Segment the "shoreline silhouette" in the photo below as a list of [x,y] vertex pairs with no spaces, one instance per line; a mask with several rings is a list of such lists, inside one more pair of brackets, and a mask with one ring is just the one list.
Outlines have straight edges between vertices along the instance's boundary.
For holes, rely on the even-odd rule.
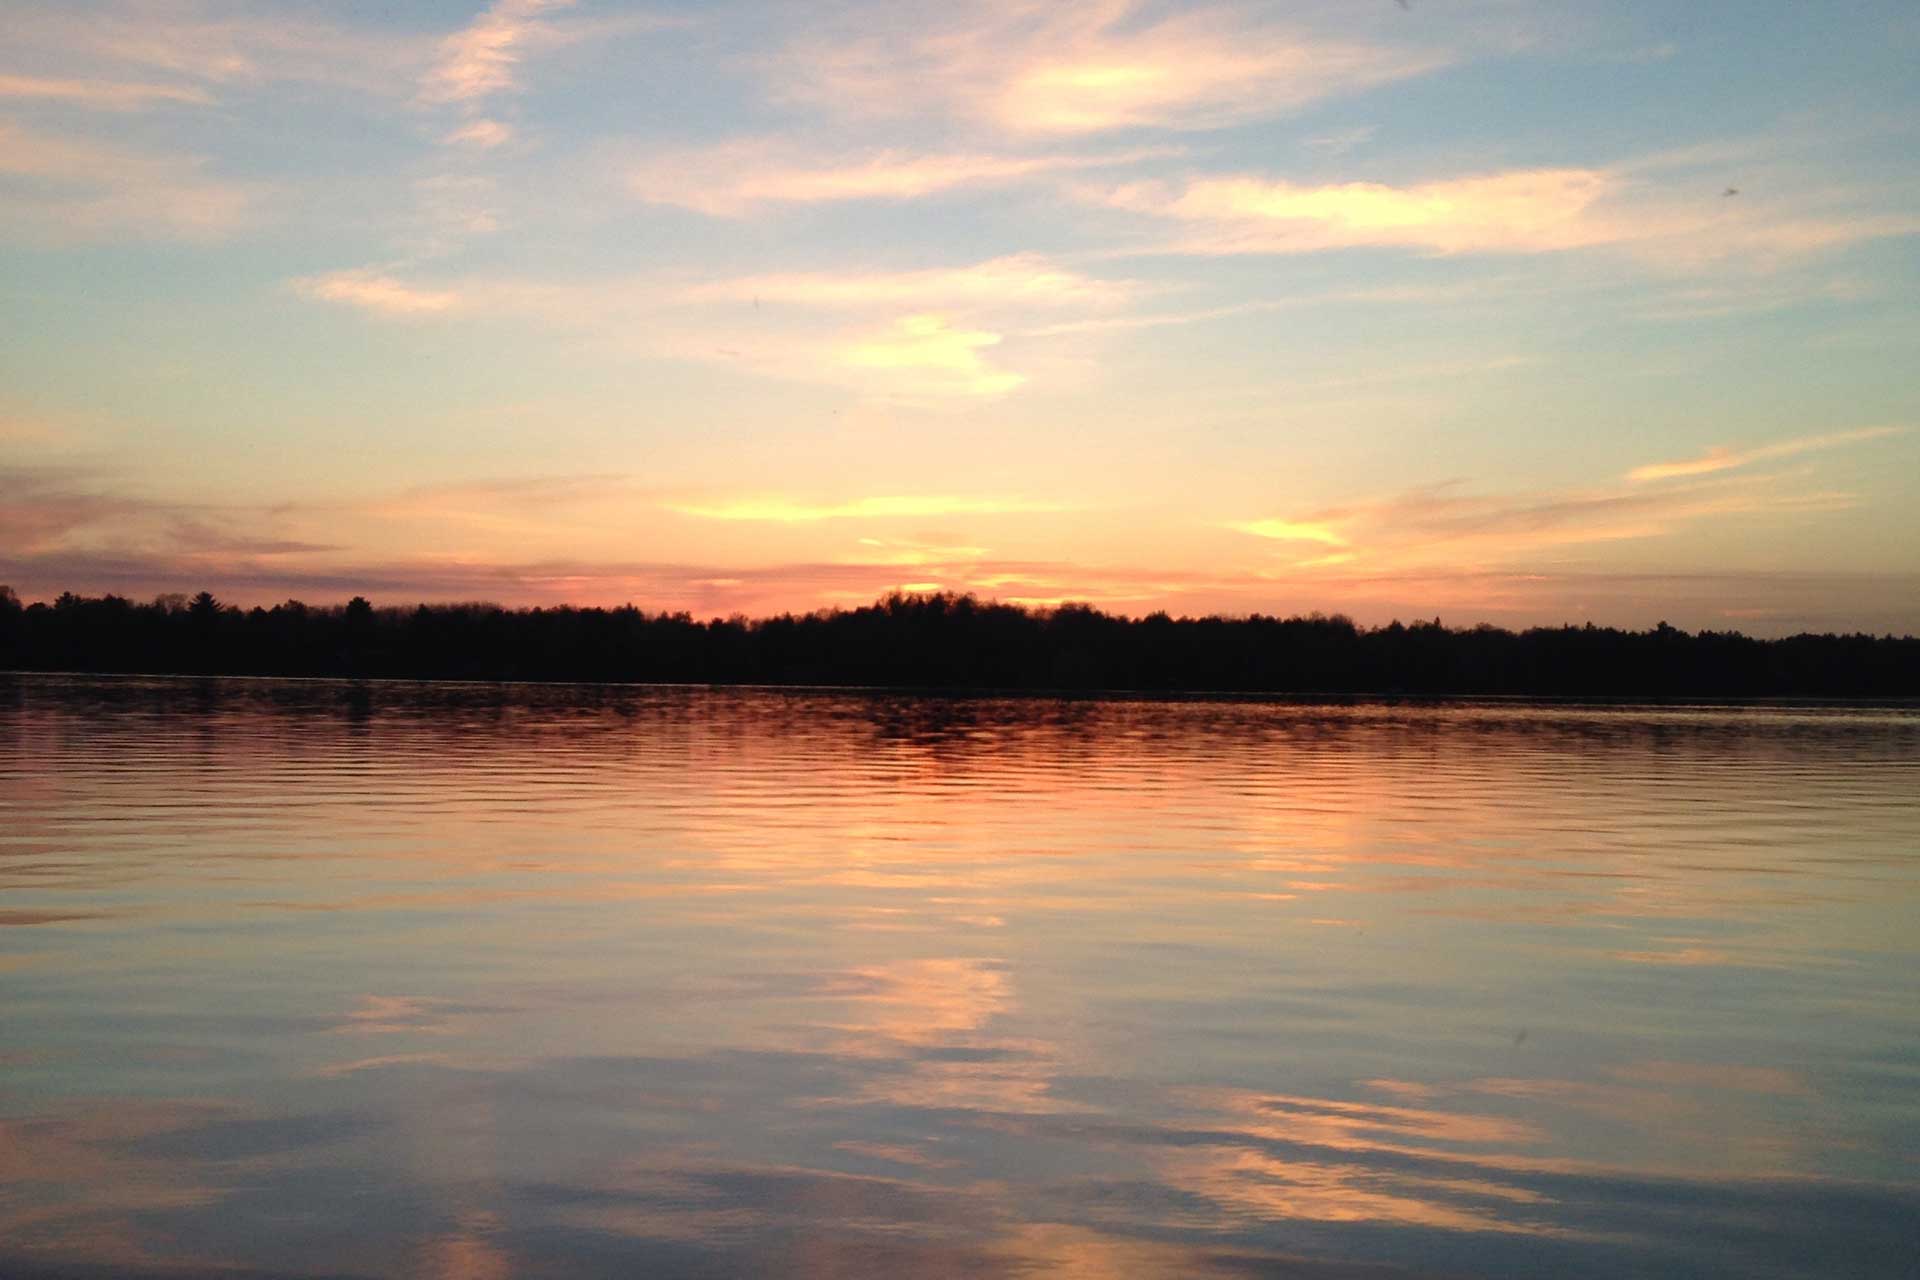
[[1455,629],[1434,620],[1363,627],[1341,614],[1124,617],[1078,603],[1037,610],[950,593],[890,595],[862,608],[700,620],[687,613],[570,606],[508,608],[483,602],[376,607],[360,596],[343,605],[227,606],[211,595],[163,595],[146,604],[111,595],[26,604],[0,586],[0,669],[47,672],[782,685],[830,685],[956,690],[1572,696],[1898,698],[1920,696],[1920,636],[1808,633],[1772,639],[1659,625],[1643,632],[1585,624],[1510,630],[1485,624]]

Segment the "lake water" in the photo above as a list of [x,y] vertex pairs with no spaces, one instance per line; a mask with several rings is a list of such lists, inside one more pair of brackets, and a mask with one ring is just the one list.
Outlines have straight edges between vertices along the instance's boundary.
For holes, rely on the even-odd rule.
[[1888,709],[995,700],[826,692],[0,678],[0,1273],[10,1277],[188,1276],[575,1277],[1915,1276],[1920,1243],[1920,712]]

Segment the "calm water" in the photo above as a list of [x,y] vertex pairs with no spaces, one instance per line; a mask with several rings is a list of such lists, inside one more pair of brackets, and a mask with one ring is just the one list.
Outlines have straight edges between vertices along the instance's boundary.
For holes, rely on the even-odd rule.
[[1920,714],[1911,710],[1602,708],[956,700],[832,693],[0,678],[0,1272],[9,1276],[179,1275],[506,1276],[1914,1276],[1920,1241]]

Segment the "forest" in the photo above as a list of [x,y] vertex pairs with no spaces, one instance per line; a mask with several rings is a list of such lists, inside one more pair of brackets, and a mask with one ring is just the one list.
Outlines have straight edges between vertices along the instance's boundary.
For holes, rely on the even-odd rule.
[[161,596],[146,604],[111,595],[26,604],[0,586],[0,669],[19,671],[430,679],[872,686],[921,689],[1656,697],[1920,697],[1920,637],[1804,633],[1775,639],[1659,626],[1640,632],[1584,624],[1511,631],[1493,626],[1447,627],[1437,619],[1363,627],[1344,616],[1120,616],[1078,603],[1035,610],[956,594],[890,595],[869,606],[766,617],[697,619],[684,612],[648,612],[635,607],[504,607],[476,602],[377,608],[363,598],[325,607],[290,601],[267,608],[226,606],[210,594]]

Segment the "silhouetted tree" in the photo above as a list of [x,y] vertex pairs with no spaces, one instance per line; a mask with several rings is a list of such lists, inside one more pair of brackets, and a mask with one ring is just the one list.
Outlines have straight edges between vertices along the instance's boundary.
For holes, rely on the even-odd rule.
[[159,596],[149,604],[63,593],[52,603],[27,605],[0,588],[0,667],[36,670],[187,672],[482,679],[807,683],[983,689],[1452,693],[1606,696],[1920,696],[1920,639],[1808,634],[1764,642],[1734,633],[1688,633],[1663,624],[1641,633],[1587,625],[1512,631],[1486,625],[1451,631],[1437,620],[1362,629],[1342,615],[1175,618],[1161,611],[1135,621],[1079,603],[1035,611],[955,594],[892,594],[866,607],[755,619],[737,616],[698,622],[685,613],[649,613],[633,607],[505,609],[492,604],[429,604],[380,610],[358,595],[344,607],[314,608],[297,601],[243,611],[224,607],[209,593]]

